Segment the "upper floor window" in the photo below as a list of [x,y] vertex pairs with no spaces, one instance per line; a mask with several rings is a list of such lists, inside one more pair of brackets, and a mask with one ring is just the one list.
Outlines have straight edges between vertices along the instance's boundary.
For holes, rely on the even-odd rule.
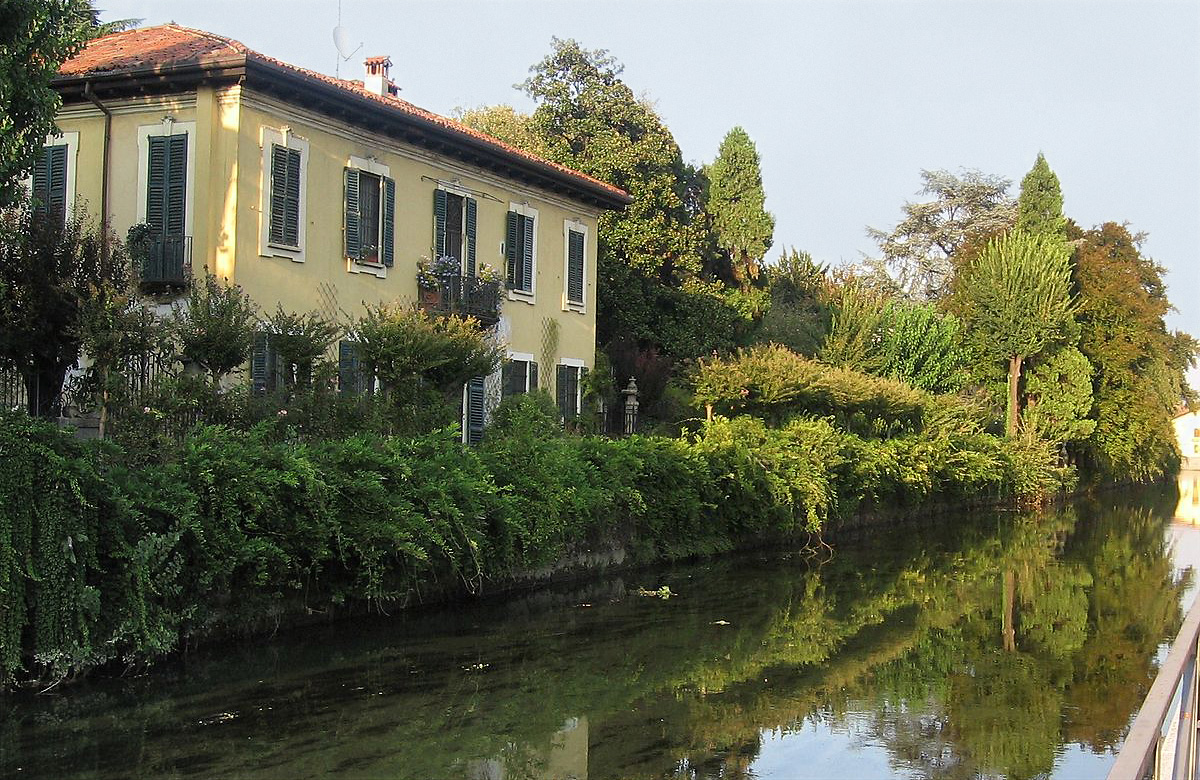
[[477,204],[474,198],[439,189],[434,191],[434,252],[436,256],[449,256],[460,260],[463,275],[476,276],[476,238]]
[[565,229],[564,308],[581,311],[585,304],[585,278],[586,230],[584,226],[568,222]]
[[146,222],[150,227],[152,236],[183,236],[186,230],[188,134],[164,136],[149,136],[148,141],[148,156],[146,202]]
[[506,254],[507,274],[506,278],[509,289],[519,294],[531,295],[535,292],[536,252],[536,227],[537,211],[523,204],[511,204],[507,217]]
[[64,144],[44,146],[31,174],[31,191],[34,212],[56,214],[60,220],[65,218],[67,207],[67,181],[68,147]]
[[345,172],[345,253],[349,261],[370,266],[391,267],[394,261],[395,183],[389,176],[387,167],[368,161],[362,161],[352,158],[351,163],[366,163],[360,167],[346,167]]
[[305,140],[297,137],[286,127],[281,130],[263,127],[263,180],[262,227],[260,235],[260,255],[286,257],[299,262],[304,261],[306,192],[306,175],[308,144]]
[[78,132],[71,131],[52,136],[48,136],[25,183],[31,198],[33,212],[40,214],[54,214],[63,221],[73,208],[74,200],[76,152],[78,147]]

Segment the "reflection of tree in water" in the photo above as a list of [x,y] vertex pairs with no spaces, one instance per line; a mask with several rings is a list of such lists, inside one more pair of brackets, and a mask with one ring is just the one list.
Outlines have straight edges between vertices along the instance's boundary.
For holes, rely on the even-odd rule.
[[[554,763],[578,756],[589,778],[750,778],[768,729],[786,735],[805,727],[862,736],[886,747],[895,770],[950,780],[986,773],[1025,777],[1049,771],[1064,739],[1101,751],[1117,742],[1152,677],[1154,648],[1178,626],[1180,584],[1173,581],[1163,538],[1165,514],[1147,505],[1106,510],[1086,505],[1081,512],[993,521],[942,520],[928,534],[913,526],[871,533],[819,568],[797,559],[761,563],[742,556],[687,569],[669,585],[681,596],[667,601],[614,594],[583,599],[598,606],[497,623],[413,645],[390,638],[366,655],[328,658],[320,643],[298,643],[272,664],[258,651],[238,664],[273,666],[223,688],[220,680],[237,674],[222,663],[189,672],[189,688],[161,699],[147,680],[135,710],[76,697],[45,703],[39,717],[56,719],[76,752],[60,751],[61,766],[81,766],[110,751],[123,750],[142,774],[169,774],[178,766],[200,766],[214,774],[245,764],[246,734],[273,733],[255,748],[254,760],[278,768],[342,771],[350,761],[365,774],[435,777],[502,774],[506,779],[562,775]],[[207,730],[201,743],[188,731],[166,746],[155,734],[157,724],[180,720],[180,713],[238,708],[238,720]],[[27,723],[0,719],[0,773]],[[307,727],[279,733],[272,711]],[[563,724],[579,716],[586,725],[565,738]],[[102,732],[88,731],[88,722],[106,724]],[[311,735],[338,733],[331,743]]]
[[875,733],[887,743],[895,765],[928,777],[959,778],[988,772],[1018,779],[1050,773],[1061,743],[1074,740],[1098,753],[1117,744],[1152,680],[1155,649],[1179,626],[1181,583],[1174,582],[1164,534],[1166,515],[1143,505],[1102,510],[1090,504],[1077,524],[1070,513],[1017,520],[999,536],[991,575],[981,576],[959,623],[951,629],[933,631],[906,656],[877,668],[864,683],[879,703],[892,707],[878,710]]

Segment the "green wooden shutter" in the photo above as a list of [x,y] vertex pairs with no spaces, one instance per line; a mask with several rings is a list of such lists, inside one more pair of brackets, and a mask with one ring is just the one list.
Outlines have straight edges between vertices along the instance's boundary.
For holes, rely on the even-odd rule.
[[285,191],[285,215],[284,240],[288,245],[299,247],[299,239],[301,227],[300,222],[301,179],[301,154],[299,150],[287,150],[287,181]]
[[485,414],[484,404],[485,398],[485,390],[484,377],[474,377],[467,384],[466,415],[466,440],[468,444],[477,445],[482,441],[484,428]]
[[584,233],[570,230],[568,235],[567,298],[569,302],[583,304],[584,300]]
[[534,253],[534,237],[535,223],[533,218],[524,216],[523,223],[524,242],[522,248],[522,284],[519,288],[526,291],[533,291]]
[[357,261],[361,255],[361,249],[359,197],[359,170],[347,167],[344,171],[345,189],[345,217],[344,221],[345,247],[346,257]]
[[507,360],[501,365],[501,378],[502,398],[506,398],[518,393],[517,386],[517,368],[520,361]]
[[530,393],[538,389],[538,362],[529,362],[529,377],[528,384]]
[[357,351],[353,342],[342,340],[339,344],[338,369],[339,393],[343,395],[356,395],[361,392],[358,381],[360,376],[357,355]]
[[53,212],[65,215],[66,201],[67,145],[63,145],[45,146],[39,156],[32,173],[33,185],[32,195],[35,201],[34,210],[39,213]]
[[167,155],[167,137],[149,136],[146,205],[146,222],[150,227],[152,236],[163,236],[166,232],[165,195],[168,166]]
[[510,210],[507,214],[506,243],[505,247],[506,263],[506,284],[511,288],[517,288],[517,265],[519,236],[518,221],[518,215]]
[[476,260],[476,240],[477,206],[476,200],[472,198],[466,198],[465,205],[465,230],[467,243],[466,260],[466,276],[476,276],[477,271]]
[[289,246],[299,246],[299,222],[301,163],[301,155],[299,150],[288,149],[278,145],[272,145],[269,232],[268,240],[272,243]]
[[172,136],[149,136],[147,183],[146,220],[153,234],[159,236],[183,236],[186,223],[186,190],[187,134]]
[[187,144],[188,136],[184,134],[167,137],[167,167],[165,187],[165,225],[167,236],[183,236],[186,228],[186,180]]
[[384,195],[382,213],[382,245],[381,258],[384,265],[390,268],[394,263],[395,203],[395,183],[393,179],[384,177],[383,182]]
[[256,394],[264,394],[268,388],[268,379],[271,374],[268,362],[268,337],[266,333],[259,332],[254,334],[251,355],[251,370],[252,392]]
[[278,145],[272,145],[271,166],[269,230],[268,240],[272,243],[281,244],[285,243],[286,217],[287,161],[287,149]]
[[434,247],[435,259],[446,254],[447,195],[446,191],[439,189],[434,189]]
[[556,365],[556,381],[555,385],[556,393],[556,400],[560,415],[565,419],[569,419],[567,400],[568,370],[570,367],[563,365]]

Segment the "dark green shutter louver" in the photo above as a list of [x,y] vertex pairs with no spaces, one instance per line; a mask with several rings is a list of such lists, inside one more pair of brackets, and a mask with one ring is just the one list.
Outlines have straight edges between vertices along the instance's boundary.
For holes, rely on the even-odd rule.
[[538,362],[529,362],[529,391],[531,392],[538,389]]
[[558,365],[556,368],[556,381],[555,385],[556,393],[556,402],[561,416],[565,419],[569,419],[567,400],[568,371],[569,367],[564,365]]
[[507,398],[520,392],[517,388],[517,369],[520,361],[514,361],[510,360],[504,362],[501,367],[501,377],[502,397]]
[[268,337],[266,333],[254,333],[251,356],[251,370],[252,392],[257,395],[267,392],[270,373],[268,362]]
[[446,251],[447,196],[446,191],[439,189],[434,189],[434,246],[435,258],[445,255]]
[[519,234],[518,225],[518,215],[510,210],[507,215],[505,254],[506,258],[506,280],[508,287],[513,288],[517,287],[517,266]]
[[382,213],[383,224],[382,229],[382,261],[385,266],[391,267],[394,263],[395,181],[390,178],[383,178],[384,198]]
[[152,137],[148,137],[148,171],[146,201],[146,222],[150,227],[152,235],[159,236],[165,234],[165,178],[167,167],[166,137]]
[[36,163],[32,173],[33,185],[32,194],[35,201],[34,208],[37,213],[56,213],[65,216],[66,200],[67,145],[56,145],[44,147]]
[[358,395],[361,391],[358,380],[360,376],[357,355],[357,351],[353,342],[339,341],[338,369],[339,393],[343,395]]
[[154,236],[182,236],[185,231],[187,135],[170,136],[152,136],[148,138],[147,204],[146,220]]
[[534,257],[533,258],[535,224],[532,218],[525,216],[523,222],[524,243],[522,247],[522,278],[519,288],[525,291],[533,291],[533,283]]
[[466,440],[468,444],[476,445],[482,442],[485,418],[485,386],[483,377],[474,377],[467,383],[466,416]]
[[477,206],[475,199],[466,197],[465,206],[465,229],[467,242],[466,261],[466,275],[475,277],[477,272],[476,259],[476,240]]
[[182,236],[185,231],[186,171],[187,151],[187,135],[168,136],[168,150],[167,154],[168,168],[166,186],[166,226],[167,234],[173,236]]
[[344,221],[345,249],[347,258],[354,260],[360,259],[361,250],[359,200],[359,173],[357,169],[347,168],[344,171],[345,217]]
[[580,304],[584,303],[584,233],[571,230],[568,235],[567,298],[569,302]]
[[281,245],[299,247],[299,222],[301,159],[300,151],[273,144],[271,164],[271,198],[268,242]]

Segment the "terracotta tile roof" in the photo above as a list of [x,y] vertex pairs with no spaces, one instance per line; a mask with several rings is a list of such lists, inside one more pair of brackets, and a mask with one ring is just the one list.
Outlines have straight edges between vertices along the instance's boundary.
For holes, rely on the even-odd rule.
[[489,135],[450,119],[425,110],[397,97],[378,95],[365,89],[362,81],[343,80],[288,64],[250,49],[240,42],[213,33],[184,27],[173,23],[118,32],[91,41],[82,52],[62,65],[59,71],[59,79],[146,73],[161,74],[190,67],[237,63],[241,61],[258,63],[293,73],[311,81],[331,85],[354,97],[380,103],[400,113],[437,125],[450,133],[483,142],[510,157],[521,158],[552,169],[564,176],[606,191],[619,201],[629,203],[629,195],[613,185],[512,146]]

